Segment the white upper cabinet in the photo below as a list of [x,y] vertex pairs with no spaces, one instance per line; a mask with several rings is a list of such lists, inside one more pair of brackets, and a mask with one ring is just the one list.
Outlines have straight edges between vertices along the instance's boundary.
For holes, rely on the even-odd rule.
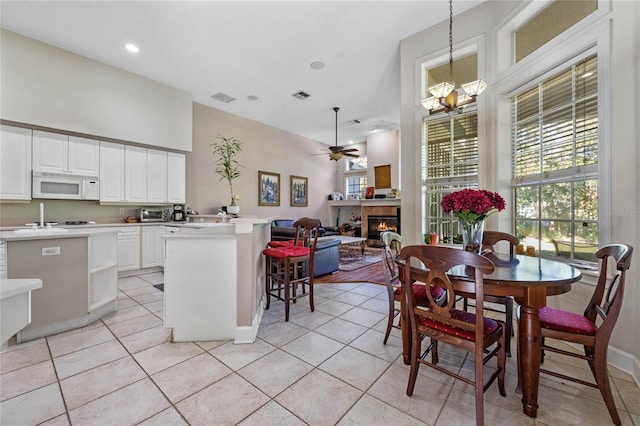
[[33,130],[33,152],[32,167],[34,171],[54,173],[63,173],[68,172],[68,136],[66,135],[37,131]]
[[26,129],[8,126],[0,126],[0,199],[5,200],[31,200],[31,161],[32,147],[31,140],[32,132],[30,129]]
[[120,202],[146,204],[185,203],[185,185],[186,159],[184,154],[107,142],[100,142],[100,201],[107,203]]
[[167,152],[153,149],[147,149],[147,201],[151,203],[163,203],[167,202]]
[[100,156],[99,141],[95,140],[77,137],[73,136],[69,136],[69,172],[73,174],[87,176],[99,176],[100,165],[99,160]]
[[147,203],[147,149],[135,146],[125,145],[125,202],[132,202]]
[[124,178],[125,174],[124,165],[125,146],[122,144],[106,142],[100,142],[100,202],[124,202],[124,190],[125,184]]
[[186,164],[186,154],[170,152],[167,155],[167,201],[171,203],[185,203],[185,186]]
[[92,176],[99,176],[99,158],[100,152],[99,145],[99,141],[60,134],[33,130],[33,155],[32,166],[34,171],[53,173],[69,173],[77,175]]

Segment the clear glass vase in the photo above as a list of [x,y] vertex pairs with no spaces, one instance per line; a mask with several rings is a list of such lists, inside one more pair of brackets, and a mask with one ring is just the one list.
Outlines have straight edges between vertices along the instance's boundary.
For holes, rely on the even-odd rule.
[[481,253],[482,245],[483,233],[484,225],[484,221],[476,221],[472,222],[466,221],[461,221],[463,248],[466,251],[477,253]]

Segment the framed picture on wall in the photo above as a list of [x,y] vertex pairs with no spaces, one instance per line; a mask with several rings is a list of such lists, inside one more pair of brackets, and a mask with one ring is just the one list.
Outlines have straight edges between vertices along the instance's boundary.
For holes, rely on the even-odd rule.
[[262,171],[259,171],[259,206],[280,206],[280,174]]
[[391,188],[391,165],[385,165],[383,166],[377,166],[374,168],[375,174],[375,188]]
[[291,198],[290,205],[296,207],[308,207],[308,177],[295,176],[291,175],[290,178],[290,188]]

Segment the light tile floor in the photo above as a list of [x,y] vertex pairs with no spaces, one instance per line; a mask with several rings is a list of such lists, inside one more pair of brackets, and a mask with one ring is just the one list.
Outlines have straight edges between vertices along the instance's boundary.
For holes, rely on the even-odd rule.
[[[163,329],[163,293],[151,286],[163,281],[162,272],[119,279],[119,310],[87,327],[9,347],[0,354],[0,424],[5,425],[219,425],[352,425],[475,425],[473,388],[423,366],[412,398],[405,395],[409,368],[402,363],[400,336],[395,329],[386,346],[382,344],[386,321],[386,294],[383,287],[371,284],[324,284],[316,286],[316,313],[310,313],[305,299],[292,307],[291,322],[284,322],[284,307],[277,301],[264,314],[256,342],[250,345],[235,345],[231,342],[169,343],[169,330]],[[537,420],[522,415],[519,395],[515,394],[515,359],[507,360],[507,398],[500,397],[494,384],[485,395],[485,424],[534,425],[599,425],[612,424],[598,390],[542,376]],[[628,375],[611,368],[613,390],[623,425],[640,425],[640,391]],[[468,353],[442,346],[441,363],[472,376],[473,364]],[[552,353],[547,355],[545,365],[590,379],[587,368]]]

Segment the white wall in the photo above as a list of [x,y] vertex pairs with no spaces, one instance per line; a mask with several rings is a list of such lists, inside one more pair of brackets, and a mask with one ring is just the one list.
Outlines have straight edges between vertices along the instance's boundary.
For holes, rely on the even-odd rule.
[[192,135],[192,98],[191,94],[19,35],[2,29],[0,35],[1,62],[0,85],[0,119],[149,145],[186,151],[191,151]]
[[[329,219],[327,197],[333,191],[336,174],[336,163],[329,160],[328,155],[311,156],[315,154],[327,151],[327,146],[319,143],[281,130],[194,102],[193,111],[193,151],[187,155],[187,189],[186,196],[187,204],[202,214],[215,214],[221,206],[229,204],[230,196],[226,180],[220,181],[218,176],[213,173],[215,159],[211,153],[210,144],[215,142],[218,134],[228,137],[232,136],[243,142],[242,151],[237,158],[243,166],[240,177],[234,181],[234,192],[242,197],[238,203],[241,207],[240,214],[257,215],[262,217],[273,216],[295,219],[305,216],[320,218],[323,223],[327,223]],[[280,174],[280,207],[258,206],[258,171],[263,171]],[[308,207],[290,207],[290,175],[308,177],[309,189]]]
[[[367,137],[367,179],[369,186],[374,186],[375,182],[375,166],[391,165],[391,188],[401,189],[400,176],[400,135],[397,129],[392,131],[373,133]],[[376,193],[385,194],[391,191],[387,188],[376,189]]]
[[[602,196],[611,196],[611,211],[605,213],[611,218],[611,242],[625,242],[640,250],[640,131],[639,126],[640,104],[640,2],[613,1],[611,5],[612,38],[610,55],[611,75],[607,76],[612,88],[612,99],[601,100],[605,105],[610,104],[612,109],[610,129],[611,138],[599,142],[606,145],[611,158],[602,158],[603,166],[610,169],[610,190],[605,188]],[[480,186],[507,194],[511,193],[508,181],[510,166],[508,151],[500,150],[505,134],[509,137],[508,124],[509,116],[497,116],[498,107],[505,99],[496,96],[494,84],[497,77],[496,69],[500,60],[496,52],[496,40],[499,36],[495,31],[513,11],[529,2],[510,2],[488,1],[454,18],[454,46],[470,40],[478,41],[479,74],[489,85],[487,91],[478,100],[480,171]],[[401,78],[402,216],[403,236],[409,244],[420,243],[421,224],[420,147],[422,118],[425,114],[416,89],[420,82],[420,70],[418,64],[431,55],[445,53],[448,46],[448,22],[443,22],[401,41]],[[622,314],[617,324],[611,344],[618,356],[609,360],[630,373],[640,382],[640,309],[640,286],[635,285],[640,279],[640,260],[637,250],[629,274]],[[500,212],[499,226],[507,231],[510,224],[510,213]],[[599,60],[604,60],[608,55],[599,55]],[[600,7],[610,7],[605,1]],[[624,99],[624,107],[619,103]],[[606,222],[609,217],[601,217]]]

